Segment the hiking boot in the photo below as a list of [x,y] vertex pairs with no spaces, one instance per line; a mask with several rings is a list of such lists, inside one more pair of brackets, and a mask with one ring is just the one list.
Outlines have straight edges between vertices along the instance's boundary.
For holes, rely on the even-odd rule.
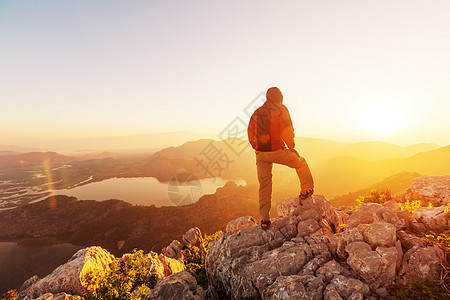
[[261,224],[260,225],[263,230],[268,230],[270,228],[271,222],[270,220],[261,220]]
[[313,195],[314,193],[314,189],[307,189],[309,190],[302,191],[299,196],[300,199],[305,199]]

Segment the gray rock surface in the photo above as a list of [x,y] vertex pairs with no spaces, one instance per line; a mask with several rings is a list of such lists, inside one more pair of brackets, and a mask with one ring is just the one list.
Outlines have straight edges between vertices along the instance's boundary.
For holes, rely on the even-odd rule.
[[201,300],[206,299],[206,292],[202,287],[198,285],[194,274],[188,271],[182,271],[175,274],[171,275],[164,279],[158,281],[155,287],[146,294],[145,299],[148,300],[159,300],[174,299],[197,300]]

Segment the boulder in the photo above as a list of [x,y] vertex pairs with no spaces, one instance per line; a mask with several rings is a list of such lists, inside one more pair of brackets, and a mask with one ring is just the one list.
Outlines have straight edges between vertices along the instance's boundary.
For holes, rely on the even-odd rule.
[[323,280],[328,283],[337,275],[339,275],[350,276],[350,272],[334,260],[330,260],[324,264],[319,268],[317,270],[315,274],[325,279]]
[[330,284],[326,286],[323,296],[324,296],[323,300],[342,300],[342,298],[337,291],[335,286],[331,284]]
[[364,203],[349,217],[347,221],[346,228],[352,228],[356,227],[361,224],[370,224],[378,221],[382,221],[393,224],[397,229],[401,228],[404,222],[400,220],[396,212],[389,207],[391,206],[385,206],[375,203]]
[[399,261],[399,253],[395,247],[377,247],[376,252],[383,258],[387,259],[388,264],[384,272],[381,273],[379,279],[380,285],[384,286],[388,286],[392,284],[396,277],[397,271],[400,267],[401,261]]
[[447,215],[445,205],[440,207],[424,207],[420,208],[413,212],[411,219],[411,227],[414,231],[425,234],[430,233],[439,234],[443,232],[448,229],[448,220],[446,216]]
[[300,221],[297,228],[298,230],[298,236],[301,237],[310,235],[315,232],[319,230],[321,228],[318,223],[316,219],[312,218],[309,219]]
[[333,285],[336,289],[336,290],[343,299],[347,299],[353,292],[359,292],[363,294],[364,295],[368,295],[370,294],[370,290],[368,285],[363,283],[359,280],[353,278],[349,278],[345,276],[341,275],[335,275],[333,279],[331,281],[331,285]]
[[407,251],[415,246],[420,247],[424,247],[424,243],[423,242],[420,238],[406,232],[402,230],[398,231],[397,234],[398,239],[401,243],[402,248],[406,251]]
[[229,233],[233,233],[238,231],[246,227],[252,226],[256,225],[256,222],[254,218],[250,216],[244,216],[246,217],[241,217],[237,219],[231,221],[227,224],[226,228],[226,232]]
[[437,176],[419,177],[415,179],[411,185],[402,196],[404,200],[421,200],[422,206],[426,206],[429,202],[435,207],[443,205],[450,203],[450,175],[445,175],[443,176]]
[[364,242],[352,242],[346,248],[347,253],[348,251],[349,256],[347,260],[348,265],[355,271],[364,279],[367,284],[373,288],[377,288],[382,285],[389,285],[393,282],[386,282],[384,277],[381,276],[389,269],[389,262],[387,258],[383,257],[377,252],[372,250],[372,247],[368,244]]
[[397,201],[391,200],[386,202],[382,205],[387,208],[388,208],[393,211],[396,212],[394,211],[399,211],[401,209],[399,203]]
[[188,271],[183,271],[178,273],[171,275],[164,279],[158,281],[153,290],[151,290],[146,294],[144,299],[149,300],[181,299],[192,300],[201,300],[206,299],[206,293],[204,289],[197,284],[196,278],[194,274]]
[[332,206],[330,202],[322,195],[314,195],[305,199],[299,199],[299,197],[288,198],[283,201],[277,208],[277,212],[280,217],[296,217],[298,221],[306,220],[313,218],[318,222],[324,222],[335,232],[340,231],[339,224],[339,218],[335,210]]
[[183,247],[179,241],[175,240],[173,240],[170,245],[162,249],[161,253],[168,257],[175,259],[181,260],[182,258],[182,251]]
[[188,230],[185,234],[182,239],[182,245],[185,246],[190,245],[195,246],[199,246],[203,239],[202,236],[201,232],[199,228],[195,227]]
[[69,261],[55,269],[51,274],[37,281],[24,290],[19,293],[18,299],[33,299],[45,294],[50,293],[54,294],[65,293],[76,295],[82,295],[87,292],[91,291],[95,288],[89,284],[88,275],[90,271],[98,271],[101,273],[105,273],[109,268],[110,263],[114,261],[114,256],[104,249],[96,246],[82,249],[75,253]]
[[439,280],[442,270],[442,265],[444,258],[444,253],[440,248],[436,246],[424,248],[420,248],[416,246],[407,251],[404,256],[403,260],[402,265],[398,274],[399,282],[406,282],[410,278],[419,278],[424,280],[435,281]]
[[352,228],[344,231],[338,239],[337,254],[341,259],[345,259],[349,256],[345,249],[350,243],[360,241],[364,241],[363,235],[361,233],[357,228]]
[[394,246],[396,239],[396,229],[394,225],[390,223],[384,222],[376,222],[369,225],[363,234],[365,242],[369,244],[374,249],[379,246],[386,247],[390,247]]
[[[209,247],[206,258],[206,267],[209,283],[208,293],[214,297],[230,299],[259,298],[263,295],[267,297],[279,297],[282,285],[286,284],[285,290],[292,290],[292,286],[299,286],[299,281],[303,286],[308,299],[322,299],[323,283],[322,279],[311,274],[298,275],[307,263],[314,260],[309,266],[312,274],[322,264],[331,259],[331,255],[326,244],[327,238],[323,235],[322,229],[315,218],[307,222],[315,223],[317,231],[306,237],[297,236],[298,223],[309,219],[300,219],[294,214],[287,214],[283,217],[272,219],[272,225],[269,230],[264,231],[258,226],[250,226],[233,233],[227,233],[216,241],[212,242]],[[323,207],[316,205],[318,212],[309,211],[313,215],[318,216],[322,215],[326,217]],[[283,211],[292,212],[287,206],[283,206]],[[297,202],[291,201],[293,206]],[[290,278],[295,275],[301,276]],[[332,220],[332,216],[327,218]],[[281,276],[285,277],[277,280]],[[313,199],[310,197],[311,204]]]
[[360,224],[369,224],[379,220],[375,212],[378,209],[382,207],[380,204],[372,203],[364,203],[355,211],[351,214],[351,216],[347,219],[346,228],[348,229],[356,227]]
[[272,285],[265,289],[262,295],[262,299],[302,299],[306,300],[311,299],[307,293],[305,288],[299,275],[293,275],[289,276],[279,276]]

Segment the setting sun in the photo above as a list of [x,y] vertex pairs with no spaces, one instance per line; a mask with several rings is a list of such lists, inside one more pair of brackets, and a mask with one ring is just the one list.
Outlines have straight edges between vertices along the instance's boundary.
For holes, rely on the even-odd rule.
[[354,116],[355,125],[361,130],[373,135],[383,136],[392,134],[404,126],[405,120],[405,114],[400,105],[392,101],[386,100],[376,100],[364,102],[361,103],[355,107]]

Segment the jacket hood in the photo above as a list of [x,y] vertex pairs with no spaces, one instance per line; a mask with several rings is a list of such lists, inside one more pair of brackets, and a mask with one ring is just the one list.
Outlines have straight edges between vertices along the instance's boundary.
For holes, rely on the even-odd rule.
[[272,87],[268,89],[266,95],[266,102],[271,102],[277,104],[282,104],[283,96],[280,90],[276,87]]

